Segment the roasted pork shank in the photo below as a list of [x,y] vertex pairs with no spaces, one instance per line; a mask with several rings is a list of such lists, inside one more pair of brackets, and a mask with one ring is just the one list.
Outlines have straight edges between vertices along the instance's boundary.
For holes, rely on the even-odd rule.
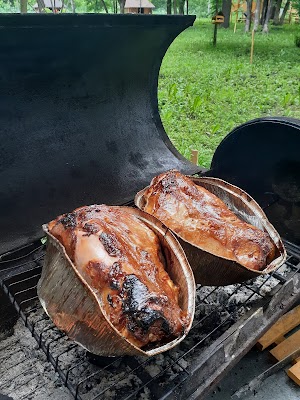
[[173,231],[186,241],[210,253],[223,258],[234,261],[247,268],[254,270],[261,270],[275,258],[275,246],[267,233],[241,220],[216,196],[204,188],[195,184],[192,180],[175,170],[171,170],[154,178],[143,194],[144,205],[143,210],[157,218]]
[[179,295],[179,287],[173,283],[165,269],[165,259],[157,235],[144,223],[135,216],[121,207],[111,207],[103,205],[93,205],[79,208],[72,212],[59,217],[48,224],[48,230],[64,247],[67,254],[79,272],[90,286],[100,296],[104,313],[108,319],[124,338],[139,348],[155,343],[165,343],[184,334],[187,326],[187,315],[180,307],[178,303]]

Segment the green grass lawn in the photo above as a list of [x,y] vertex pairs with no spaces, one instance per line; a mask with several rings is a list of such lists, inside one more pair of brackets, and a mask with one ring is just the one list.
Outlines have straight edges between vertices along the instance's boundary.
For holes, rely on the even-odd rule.
[[300,25],[286,25],[282,27],[272,27],[268,35],[256,33],[253,64],[250,65],[251,34],[247,35],[243,32],[244,24],[238,24],[237,33],[233,34],[233,25],[229,30],[219,29],[217,47],[212,47],[213,24],[197,20],[195,25],[181,34],[170,47],[164,59],[161,67],[158,93],[160,114],[166,131],[177,149],[189,159],[191,149],[199,149],[199,164],[208,167],[215,149],[222,139],[235,127],[254,118],[265,116],[288,116],[300,119],[300,48],[295,46],[295,34],[300,35]]

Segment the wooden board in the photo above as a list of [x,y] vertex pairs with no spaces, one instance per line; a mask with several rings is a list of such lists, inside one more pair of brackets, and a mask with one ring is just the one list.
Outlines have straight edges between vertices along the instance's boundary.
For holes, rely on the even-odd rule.
[[300,330],[299,330],[290,336],[270,351],[271,355],[278,361],[282,360],[283,359],[287,356],[292,353],[296,350],[300,348]]
[[257,347],[261,350],[265,349],[274,343],[278,343],[284,339],[284,335],[293,329],[300,324],[300,305],[299,305],[281,317],[265,334],[261,337],[257,343]]
[[[277,364],[283,363],[285,358],[290,358],[290,364],[295,364],[287,370],[287,374],[296,384],[300,386],[300,359],[299,355],[300,343],[300,305],[299,305],[284,315],[261,337],[257,343],[257,346],[261,351],[274,344],[278,345],[270,351],[271,356],[276,360]],[[285,335],[296,327],[299,326],[298,331],[286,338]],[[295,357],[291,357],[294,353]]]
[[300,386],[300,361],[293,365],[287,372],[288,376],[297,384]]

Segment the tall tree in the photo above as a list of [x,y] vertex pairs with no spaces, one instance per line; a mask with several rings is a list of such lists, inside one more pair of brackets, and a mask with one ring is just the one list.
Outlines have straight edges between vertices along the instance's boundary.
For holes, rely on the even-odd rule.
[[264,24],[266,17],[267,10],[268,6],[268,0],[262,0],[263,2],[261,15],[260,24],[263,25],[264,25]]
[[259,26],[260,16],[261,0],[256,0],[256,5],[254,19],[254,23],[253,27],[254,31],[257,31]]
[[185,4],[185,0],[178,0],[178,8],[179,14],[182,14],[183,16],[184,12]]
[[266,14],[265,20],[263,26],[262,32],[264,33],[268,33],[269,31],[269,24],[272,8],[273,4],[273,0],[269,0],[269,1]]
[[251,25],[252,9],[252,0],[247,0],[247,6],[246,17],[245,28],[245,32],[249,32],[250,30]]
[[117,0],[119,1],[120,11],[121,14],[124,14],[124,10],[125,2],[127,0]]
[[173,0],[173,11],[176,16],[177,13],[177,0]]
[[167,14],[172,14],[172,0],[167,0]]
[[224,21],[221,26],[224,28],[229,28],[230,24],[230,20],[231,6],[232,3],[231,0],[223,0],[222,3],[222,12],[224,16]]
[[280,25],[283,25],[284,24],[284,20],[288,10],[289,10],[290,4],[291,3],[290,0],[287,0],[285,4],[284,8],[280,17]]
[[273,23],[274,25],[278,25],[280,24],[280,20],[279,15],[280,17],[280,12],[282,4],[282,0],[277,0],[275,6],[275,10],[273,18]]
[[70,0],[71,2],[72,13],[76,13],[76,11],[75,0]]
[[20,0],[20,12],[23,13],[27,13],[27,0]]

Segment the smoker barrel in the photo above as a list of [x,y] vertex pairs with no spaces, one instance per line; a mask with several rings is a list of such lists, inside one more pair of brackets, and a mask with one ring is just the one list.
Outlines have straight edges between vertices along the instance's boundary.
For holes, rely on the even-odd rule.
[[[161,124],[157,104],[157,79],[162,58],[172,40],[184,29],[193,23],[194,17],[183,16],[91,15],[1,15],[0,20],[0,118],[1,122],[0,145],[0,254],[12,249],[12,253],[0,258],[0,324],[1,352],[2,372],[0,391],[20,397],[41,398],[43,389],[53,399],[63,383],[75,399],[99,399],[116,389],[116,398],[135,400],[139,394],[158,399],[188,399],[203,398],[276,320],[300,298],[300,247],[286,241],[288,256],[286,263],[277,270],[254,281],[226,287],[197,287],[195,320],[187,338],[171,351],[145,360],[133,357],[117,358],[96,368],[82,349],[56,328],[44,313],[37,296],[36,287],[43,265],[44,249],[40,242],[31,243],[41,235],[40,225],[60,213],[84,204],[105,202],[115,204],[133,199],[135,193],[146,185],[154,175],[172,167],[189,174],[202,170],[181,157],[171,144]],[[300,232],[296,212],[299,207],[298,195],[299,135],[300,122],[283,118],[253,120],[237,128],[223,140],[215,153],[209,175],[220,177],[249,191],[269,213],[273,209],[272,223],[282,223],[280,233],[294,238]],[[17,323],[14,335],[7,337],[7,329],[13,326],[18,315],[25,322],[26,328]],[[57,374],[48,373],[48,361],[53,365]],[[47,358],[41,358],[34,339]],[[14,249],[27,243],[32,245],[19,249]],[[16,314],[7,306],[12,303]],[[60,382],[53,386],[54,378]]]
[[133,199],[135,193],[147,184],[154,175],[171,168],[176,168],[185,173],[193,173],[200,170],[181,156],[172,145],[165,132],[158,113],[157,94],[158,73],[165,52],[176,36],[194,22],[195,16],[111,15],[0,15],[0,119],[1,123],[0,140],[0,254],[4,252],[31,242],[41,236],[41,224],[62,213],[84,204],[101,203],[120,204]]
[[210,171],[206,174],[224,179],[248,192],[265,210],[267,216],[283,238],[300,245],[300,124],[300,120],[283,117],[267,117],[250,121],[236,128],[228,134],[215,151]]

